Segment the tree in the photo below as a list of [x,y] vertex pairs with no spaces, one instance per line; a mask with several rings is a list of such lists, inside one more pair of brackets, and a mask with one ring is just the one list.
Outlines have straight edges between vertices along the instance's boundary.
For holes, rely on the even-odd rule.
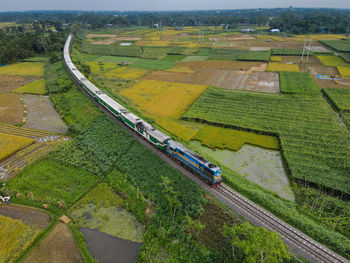
[[232,245],[232,251],[233,255],[239,262],[250,263],[256,262],[265,263],[273,263],[284,262],[284,260],[289,260],[290,256],[286,249],[287,248],[281,240],[278,234],[267,230],[266,228],[260,227],[256,227],[247,222],[242,224],[236,225],[233,227],[229,227],[225,225],[223,229],[224,236],[228,238]]

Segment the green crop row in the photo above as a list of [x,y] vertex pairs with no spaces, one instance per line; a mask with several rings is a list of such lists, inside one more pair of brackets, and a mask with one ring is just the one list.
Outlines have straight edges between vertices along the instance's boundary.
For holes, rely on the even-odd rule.
[[293,49],[277,48],[272,48],[271,51],[272,55],[276,55],[291,56],[295,56],[302,55],[303,51],[302,49]]
[[291,93],[312,94],[319,94],[320,92],[318,87],[313,79],[309,73],[299,72],[281,72],[279,73],[280,77],[280,88],[282,93]]
[[327,96],[332,102],[335,107],[336,107],[338,111],[346,110],[350,111],[350,90],[333,88],[326,88],[328,89],[323,89],[324,92]]
[[350,193],[350,156],[349,135],[347,131],[341,124],[338,117],[320,95],[288,94],[284,95],[262,94],[253,94],[237,92],[229,92],[215,88],[209,88],[193,105],[183,117],[190,119],[201,119],[213,123],[269,132],[279,136],[284,157],[293,177],[300,180],[312,182],[322,187],[340,190],[345,193]]
[[247,51],[242,53],[241,53],[238,58],[238,60],[247,61],[263,61],[268,62],[270,57],[270,51]]
[[184,59],[186,57],[182,55],[168,55],[163,58],[158,60],[141,59],[137,61],[133,64],[130,66],[134,67],[141,68],[149,70],[158,70],[169,69],[175,65],[175,63],[180,61]]
[[326,45],[327,46],[332,48],[338,51],[343,52],[350,52],[350,40],[348,39],[346,40],[321,40],[320,42]]

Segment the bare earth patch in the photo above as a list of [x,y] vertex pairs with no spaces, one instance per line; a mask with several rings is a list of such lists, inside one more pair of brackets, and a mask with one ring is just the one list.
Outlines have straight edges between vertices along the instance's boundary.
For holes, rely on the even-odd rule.
[[40,78],[41,77],[33,76],[27,76],[7,75],[1,75],[0,73],[0,93],[5,92],[7,92],[19,87],[26,85]]
[[314,75],[323,75],[332,76],[333,74],[337,75],[339,74],[336,68],[334,67],[316,66],[309,66],[310,73]]
[[2,215],[14,219],[22,221],[25,225],[29,225],[32,228],[36,230],[43,230],[49,225],[51,220],[51,216],[48,214],[35,208],[28,207],[17,205],[10,205],[6,206],[1,204],[0,209],[0,215]]
[[153,71],[143,77],[149,79],[170,82],[177,82],[194,84],[209,85],[229,89],[243,89],[251,71],[265,71],[266,63],[256,62],[239,62],[217,61],[196,61],[194,62],[184,62],[177,64],[177,67],[187,67],[194,73],[185,73],[165,71]]
[[21,102],[21,95],[12,93],[1,93],[0,96],[0,122],[1,122],[14,125],[22,122],[23,113],[24,111],[24,107],[22,103]]
[[278,73],[272,72],[252,72],[245,88],[245,90],[249,91],[266,92],[275,93],[279,93],[280,91],[279,81],[279,77]]
[[62,263],[83,263],[84,261],[79,251],[76,246],[73,238],[68,226],[62,223],[58,223],[56,227],[40,244],[28,257],[24,262],[27,263],[45,263],[49,262]]
[[54,109],[52,104],[48,97],[44,96],[31,95],[27,94],[23,96],[23,100],[28,109],[28,113],[26,122],[24,127],[36,129],[40,130],[44,130],[63,134],[67,132],[68,127],[67,126],[60,117],[60,116]]

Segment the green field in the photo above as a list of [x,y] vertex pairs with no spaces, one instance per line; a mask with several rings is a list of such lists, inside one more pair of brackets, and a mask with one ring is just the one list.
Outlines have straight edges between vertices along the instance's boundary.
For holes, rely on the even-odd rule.
[[188,119],[196,118],[210,122],[235,126],[278,134],[280,138],[283,154],[291,174],[296,179],[309,181],[325,187],[336,189],[350,194],[350,177],[348,176],[350,168],[350,156],[349,135],[346,129],[342,127],[337,116],[320,95],[284,95],[252,94],[237,92],[227,92],[221,89],[209,88],[193,105],[184,116]]
[[268,62],[270,57],[270,51],[248,51],[250,52],[245,52],[241,53],[238,57],[238,60],[245,61],[259,61]]
[[242,50],[228,49],[219,49],[217,48],[212,50],[211,55],[210,53],[208,59],[213,60],[234,60],[232,61],[238,60],[239,56],[241,55],[243,51]]
[[46,80],[44,79],[40,79],[33,82],[21,87],[14,90],[12,90],[16,93],[34,94],[43,95],[46,93]]
[[319,41],[322,43],[338,51],[345,52],[350,52],[350,40],[348,39],[346,40],[325,40]]
[[[274,56],[295,56],[302,55],[303,51],[304,50],[298,49],[293,49],[277,48],[272,48],[271,50],[271,54]],[[312,52],[311,53],[312,55]]]
[[319,89],[309,73],[299,72],[281,72],[279,73],[280,77],[280,88],[282,93],[301,94],[318,94],[320,93]]
[[317,57],[321,62],[324,66],[336,67],[339,66],[349,66],[349,64],[345,62],[342,58],[335,56],[326,55],[324,56],[317,56]]
[[99,55],[121,56],[124,57],[139,57],[142,53],[142,51],[140,47],[136,46],[120,46],[116,44],[104,45],[93,45],[86,42],[84,42],[82,46],[82,52],[90,54]]
[[182,55],[168,55],[163,58],[159,60],[150,60],[142,59],[137,61],[130,66],[135,67],[150,70],[158,70],[169,69],[174,66],[176,62],[180,62],[181,61],[186,57]]
[[324,91],[330,99],[337,109],[339,111],[345,110],[350,111],[350,90],[340,89],[332,88],[324,89]]
[[20,193],[25,198],[30,200],[48,203],[61,208],[65,208],[71,205],[96,184],[97,178],[92,174],[86,171],[67,164],[64,164],[52,159],[45,159],[27,167],[20,173],[16,177],[11,180],[8,186],[10,190],[13,194]]

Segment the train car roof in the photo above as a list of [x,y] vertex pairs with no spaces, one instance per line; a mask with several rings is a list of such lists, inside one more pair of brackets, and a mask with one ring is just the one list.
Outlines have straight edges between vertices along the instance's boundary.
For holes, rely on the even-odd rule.
[[158,130],[151,126],[152,128],[151,127],[148,131],[148,133],[158,140],[162,142],[164,142],[170,139],[171,139],[171,137]]
[[104,94],[96,95],[99,97],[106,103],[114,109],[118,111],[123,110],[121,109],[126,109],[123,107],[118,103],[110,97],[107,95],[103,93]]
[[205,159],[201,156],[194,152],[190,150],[186,147],[182,145],[183,144],[177,142],[173,140],[169,140],[171,141],[168,141],[168,145],[172,147],[173,148],[177,148],[181,150],[188,155],[195,159],[199,162],[208,167],[212,169],[216,169],[215,168],[219,169],[219,167],[215,165],[215,167],[213,168],[208,166],[212,163]]

